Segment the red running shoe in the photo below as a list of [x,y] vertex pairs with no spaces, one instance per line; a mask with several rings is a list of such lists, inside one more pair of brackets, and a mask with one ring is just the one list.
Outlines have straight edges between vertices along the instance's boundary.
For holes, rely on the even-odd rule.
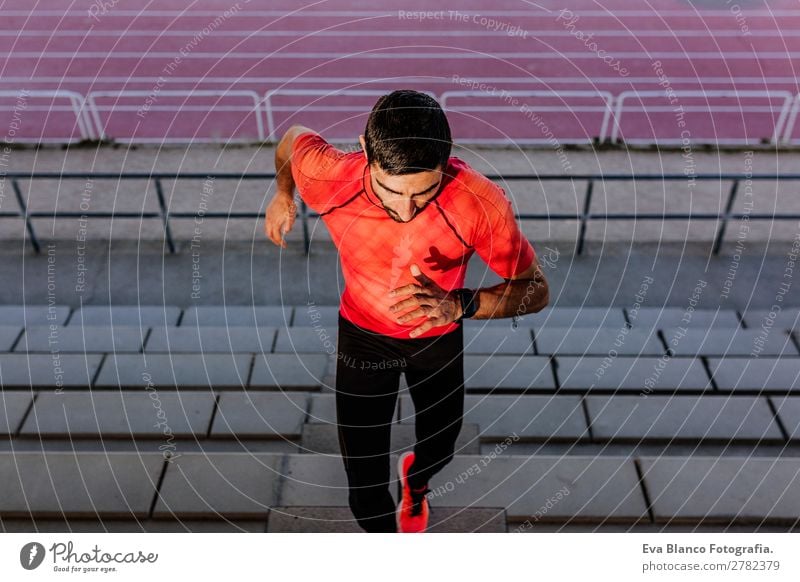
[[398,459],[398,473],[401,485],[401,498],[396,511],[396,522],[399,533],[420,533],[426,530],[429,517],[429,506],[426,495],[429,491],[427,485],[420,491],[412,491],[407,480],[408,472],[414,460],[414,451],[406,451]]

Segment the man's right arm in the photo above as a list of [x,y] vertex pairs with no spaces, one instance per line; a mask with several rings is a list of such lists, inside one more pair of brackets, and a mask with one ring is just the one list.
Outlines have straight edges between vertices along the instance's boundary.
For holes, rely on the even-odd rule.
[[267,208],[265,218],[265,233],[270,240],[277,245],[286,248],[285,234],[289,232],[294,224],[296,213],[296,205],[294,201],[295,181],[292,174],[291,161],[291,156],[295,139],[302,134],[313,130],[300,125],[293,125],[286,132],[278,144],[275,151],[276,185],[275,193]]

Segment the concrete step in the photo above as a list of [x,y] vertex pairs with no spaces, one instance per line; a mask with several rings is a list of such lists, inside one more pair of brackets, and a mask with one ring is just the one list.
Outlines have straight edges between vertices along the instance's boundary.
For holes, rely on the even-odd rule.
[[260,326],[275,327],[285,327],[291,324],[294,307],[289,305],[278,305],[276,306],[190,306],[185,310],[181,325],[191,327],[204,326],[227,327],[241,326],[252,327]]
[[[669,347],[671,357],[717,356],[721,357],[800,356],[800,345],[788,331],[777,329],[771,334],[758,329],[716,329],[706,330],[679,328],[650,329],[608,328],[543,328],[535,331],[528,327],[506,328],[487,326],[465,328],[464,349],[466,355],[535,355],[576,356],[662,356]],[[139,327],[131,325],[73,325],[63,327],[29,326],[24,330],[15,326],[0,326],[0,352],[31,353],[137,353],[143,350],[148,353],[246,353],[335,354],[338,327],[320,329],[297,327],[284,328],[244,326],[169,326]]]
[[41,326],[58,325],[64,325],[68,319],[72,310],[69,306],[61,305],[32,305],[0,305],[0,322],[5,326],[28,326],[37,325]]
[[[795,526],[800,514],[800,458],[709,457],[523,456],[500,451],[495,454],[460,455],[431,480],[430,507],[504,511],[509,523],[592,524],[648,524],[670,522],[705,524],[749,524]],[[304,508],[294,515],[333,518],[328,508],[347,508],[347,487],[341,457],[309,454],[185,453],[166,460],[160,455],[151,453],[0,452],[0,477],[7,486],[0,490],[0,519],[192,519],[268,521],[274,508]],[[390,490],[397,496],[395,467],[398,455],[391,455]]]
[[140,532],[155,533],[184,533],[188,532],[205,533],[262,533],[266,531],[266,520],[218,520],[210,519],[190,520],[186,519],[178,520],[150,519],[135,520],[115,519],[49,519],[45,518],[31,519],[0,519],[0,532],[9,533],[62,533],[66,532],[83,533],[136,533]]
[[700,358],[661,358],[649,356],[637,357],[622,356],[605,358],[599,357],[579,357],[565,356],[555,358],[555,368],[560,388],[594,391],[598,389],[644,393],[655,391],[677,392],[684,391],[704,391],[714,389]]
[[[335,507],[273,507],[270,513],[267,525],[268,533],[358,533],[363,531],[355,520],[349,508]],[[431,505],[427,533],[506,533],[507,529],[505,511],[501,508],[461,508],[439,507]]]
[[[5,391],[0,402],[0,434],[19,439],[61,439],[70,443],[103,439],[109,447],[128,439],[152,443],[167,438],[195,443],[207,451],[222,448],[226,440],[249,441],[248,449],[272,441],[288,444],[309,452],[337,454],[335,395],[315,392],[294,391],[130,390],[89,391],[84,389],[57,393],[45,390],[35,394],[28,391]],[[731,395],[715,392],[704,395],[590,395],[584,398],[574,395],[466,395],[460,453],[478,452],[494,443],[511,439],[515,445],[570,443],[583,446],[595,443],[679,443],[774,446],[800,443],[800,397]],[[414,405],[408,393],[400,392],[393,428],[393,450],[413,444]]]
[[[303,452],[311,454],[329,454],[340,455],[341,451],[339,445],[336,425],[330,424],[304,424],[302,430],[302,435],[300,442]],[[455,449],[457,454],[480,454],[480,439],[478,425],[464,422],[456,442]],[[399,451],[412,449],[416,441],[414,426],[409,424],[396,424],[391,427],[391,434],[390,451]]]
[[14,353],[66,353],[85,354],[108,353],[136,353],[141,351],[149,328],[142,328],[130,326],[92,325],[74,325],[52,329],[48,326],[30,326],[25,329],[25,333],[15,347]]
[[569,355],[589,355],[606,356],[610,353],[614,354],[635,356],[640,355],[660,356],[665,353],[665,348],[656,331],[650,330],[631,329],[624,326],[617,328],[609,328],[550,327],[535,331],[536,354]]
[[[0,533],[99,533],[103,532],[130,533],[146,532],[159,533],[258,533],[267,532],[282,533],[362,533],[347,508],[333,508],[274,507],[266,520],[220,520],[210,519],[192,520],[146,519],[137,521],[113,519],[0,519]],[[537,522],[505,523],[499,509],[441,508],[432,507],[428,532],[458,533],[463,532],[490,533],[703,533],[800,533],[800,526],[752,523],[746,524],[649,523],[627,524],[594,523],[590,524]]]
[[731,392],[742,392],[751,391],[761,393],[765,392],[796,393],[800,392],[800,358],[789,357],[783,358],[760,357],[756,358],[743,358],[728,357],[724,358],[708,358],[708,365],[716,386],[720,391]]
[[[146,328],[151,327],[274,327],[280,329],[335,329],[338,324],[339,305],[296,305],[286,304],[264,305],[191,305],[186,307],[175,305],[91,305],[75,308],[65,305],[0,305],[0,320],[4,326],[102,326]],[[624,327],[632,326],[642,331],[682,327],[698,330],[719,329],[726,330],[742,327],[757,329],[763,324],[783,330],[795,329],[800,319],[800,308],[790,306],[772,315],[768,310],[751,310],[740,316],[736,309],[686,309],[675,307],[641,307],[634,311],[616,307],[574,307],[549,305],[544,311],[517,318],[517,329],[534,329],[538,331],[567,328],[619,330]],[[465,330],[512,331],[512,318],[484,320],[466,320]]]
[[[495,326],[477,327],[464,328],[464,354],[496,354],[529,355],[534,354],[531,328],[525,327],[514,329]],[[278,330],[274,351],[278,353],[334,353],[336,349],[338,327],[322,328],[310,328],[292,327]]]
[[787,331],[777,329],[768,334],[759,329],[720,329],[704,330],[673,328],[662,329],[663,336],[672,356],[681,357],[691,357],[696,355],[720,357],[748,357],[777,356],[797,357],[800,352],[797,345]]
[[[486,355],[464,355],[465,389],[470,393],[618,393],[710,393],[719,392],[790,394],[797,393],[800,376],[800,355],[791,354],[787,345],[787,355],[752,357],[695,356],[691,357],[650,356]],[[337,362],[335,355],[320,353],[303,354],[297,353],[64,353],[56,351],[51,353],[0,353],[0,388],[5,390],[38,389],[141,389],[149,386],[166,390],[255,390],[332,391]],[[408,388],[404,375],[400,380],[403,391]]]
[[629,321],[633,328],[642,329],[659,329],[679,327],[685,327],[697,330],[723,329],[728,330],[735,329],[741,326],[741,321],[736,311],[731,309],[698,309],[690,306],[686,308],[670,307],[640,307],[637,311],[625,310]]
[[702,520],[707,522],[778,523],[795,526],[800,520],[800,459],[785,459],[775,463],[775,459],[755,458],[741,459],[644,457],[639,461],[652,505],[653,518],[657,522],[693,522]]
[[133,305],[135,306],[101,305],[103,306],[84,306],[74,311],[69,322],[69,326],[131,326],[139,328],[146,328],[150,326],[177,325],[183,310],[176,306]]
[[794,307],[785,307],[778,311],[762,309],[756,309],[748,310],[743,313],[743,320],[749,328],[768,330],[774,329],[785,330],[796,330],[800,331],[800,308]]
[[[465,399],[464,412],[464,422],[473,423],[478,426],[481,439],[488,443],[508,439],[539,442],[548,441],[574,442],[588,440],[590,436],[580,398],[576,396],[552,396],[466,395]],[[399,414],[399,422],[412,424],[414,420],[414,407],[410,395],[404,395],[399,398],[400,407]]]
[[4,321],[2,326],[0,324],[0,352],[10,352],[18,342],[23,333],[23,326],[17,326],[5,325]]
[[152,328],[144,348],[146,353],[270,353],[273,349],[277,327],[239,326],[235,327],[215,326],[190,326],[168,327],[161,326]]

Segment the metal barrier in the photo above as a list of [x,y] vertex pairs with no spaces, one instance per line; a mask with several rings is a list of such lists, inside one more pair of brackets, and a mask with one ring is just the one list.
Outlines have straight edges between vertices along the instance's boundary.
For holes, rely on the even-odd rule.
[[[251,112],[255,115],[258,140],[263,142],[266,138],[260,104],[261,99],[255,91],[247,90],[162,90],[156,91],[127,90],[109,91],[94,91],[89,93],[86,100],[87,107],[96,126],[97,132],[101,139],[109,139],[106,130],[106,124],[102,121],[96,99],[109,97],[124,98],[133,97],[156,98],[160,96],[167,97],[217,97],[221,98],[230,97],[246,97],[253,100],[253,107],[231,106],[222,109]],[[119,141],[126,143],[162,143],[167,141],[166,139],[130,137]],[[139,111],[140,107],[128,105],[129,106],[113,106],[107,109],[111,111]],[[148,110],[171,109],[167,106],[148,105]],[[183,142],[186,138],[173,138],[169,141]],[[182,105],[180,110],[191,110],[190,106]],[[202,107],[196,110],[209,112],[209,108]],[[231,142],[237,140],[227,140]]]
[[[70,100],[71,109],[75,117],[78,130],[82,139],[94,139],[94,134],[92,130],[92,126],[85,105],[85,99],[81,94],[74,91],[64,90],[29,90],[24,92],[20,91],[15,91],[1,90],[0,97],[14,97],[19,98],[24,95],[25,99],[30,98],[61,98]],[[64,138],[39,138],[34,140],[22,138],[18,138],[14,140],[23,143],[53,142],[60,143],[64,141]],[[66,143],[73,143],[74,139],[71,136],[66,139]],[[49,112],[54,110],[54,107],[48,107],[45,109],[41,109]]]
[[[162,90],[146,90],[91,91],[86,97],[74,91],[58,90],[28,90],[28,97],[69,98],[82,139],[112,139],[125,143],[184,143],[201,142],[224,143],[249,143],[244,139],[179,137],[147,138],[108,135],[100,110],[125,112],[138,111],[139,107],[127,105],[100,107],[95,100],[110,97],[122,98],[173,97],[246,97],[253,100],[253,106],[215,106],[216,110],[245,111],[254,114],[257,139],[262,142],[277,142],[275,111],[325,111],[354,112],[364,116],[366,108],[351,106],[332,107],[316,105],[317,99],[301,107],[279,107],[272,104],[275,96],[329,97],[334,96],[366,96],[377,97],[385,94],[389,89],[299,89],[279,88],[267,91],[262,98],[255,90],[202,90],[190,89]],[[448,101],[460,97],[553,97],[561,100],[562,104],[527,108],[530,113],[561,111],[603,113],[597,132],[587,131],[586,137],[554,136],[561,143],[619,143],[625,104],[639,99],[639,109],[648,115],[673,111],[672,106],[654,105],[646,106],[641,99],[667,98],[666,91],[624,91],[617,95],[601,90],[502,90],[501,95],[488,91],[446,91],[438,98],[443,108],[450,107]],[[704,98],[706,103],[683,106],[685,112],[706,112],[710,114],[727,112],[752,113],[777,113],[777,117],[769,135],[758,136],[773,145],[800,145],[800,138],[791,139],[800,111],[800,95],[788,91],[720,90],[676,90],[669,93],[678,98]],[[782,105],[712,105],[708,99],[758,99],[782,99]],[[701,137],[694,135],[691,141],[695,144],[730,145],[748,144],[748,137],[737,138]],[[477,138],[470,143],[505,143],[534,144],[548,143],[550,139],[532,138]],[[183,110],[208,111],[206,106],[148,104],[148,109],[179,112]],[[452,111],[514,111],[514,106],[505,105],[500,107],[456,106]],[[681,144],[681,139],[627,139],[628,144]],[[600,105],[567,106],[568,100],[592,97],[602,100]],[[17,141],[28,143],[65,142],[62,138],[21,139]],[[19,91],[2,90],[0,97],[19,97]],[[433,91],[421,91],[436,99]]]
[[[606,91],[545,90],[525,91],[507,91],[503,90],[501,96],[489,91],[449,91],[442,94],[440,105],[444,110],[465,112],[472,111],[511,111],[521,112],[528,111],[532,113],[557,111],[567,113],[582,112],[603,113],[600,127],[596,135],[588,135],[582,138],[566,138],[562,136],[558,137],[558,142],[566,144],[580,144],[591,143],[594,139],[602,143],[606,138],[610,119],[613,109],[613,95]],[[451,107],[448,103],[449,99],[467,97],[487,98],[491,97],[498,98],[533,97],[537,98],[548,97],[560,99],[563,104],[554,106],[541,106],[524,110],[515,105],[488,107],[471,106]],[[603,105],[569,107],[565,102],[569,98],[588,99],[602,99]],[[526,144],[540,144],[549,143],[549,138],[524,138],[505,140]],[[503,140],[491,140],[492,144]]]
[[[176,246],[171,231],[170,218],[195,218],[196,212],[170,212],[167,208],[161,181],[210,179],[219,180],[274,180],[275,173],[250,173],[246,174],[228,173],[104,173],[80,172],[74,173],[40,172],[27,173],[0,173],[0,178],[9,178],[19,206],[19,211],[0,210],[0,217],[18,217],[24,220],[33,250],[38,254],[41,248],[31,218],[159,218],[164,226],[166,244],[170,253],[176,253]],[[515,215],[518,220],[580,220],[577,254],[582,254],[588,221],[597,220],[712,220],[721,222],[714,237],[713,254],[718,254],[729,220],[743,219],[800,220],[800,214],[775,214],[731,213],[740,183],[747,180],[762,181],[800,180],[800,174],[720,174],[693,174],[692,179],[700,181],[732,181],[723,213],[640,213],[634,214],[612,213],[593,213],[589,212],[595,182],[613,181],[618,182],[655,181],[676,182],[688,180],[685,174],[642,174],[638,175],[608,174],[543,175],[525,174],[504,175],[486,174],[487,179],[502,182],[529,181],[586,182],[582,212],[576,214],[564,213],[537,214],[525,213]],[[94,179],[141,180],[154,181],[159,210],[155,212],[96,211],[92,212],[58,211],[29,211],[18,182],[23,179],[27,180],[46,179],[84,180]],[[299,215],[303,233],[304,251],[307,255],[310,250],[308,219],[320,217],[317,213],[309,211],[305,203],[301,202]],[[262,212],[204,212],[204,218],[219,219],[244,218],[261,220]]]
[[790,145],[800,143],[800,138],[792,139],[792,135],[798,115],[800,112],[800,94],[798,94],[794,101],[790,112],[785,123],[785,128],[783,136],[782,143],[786,145]]
[[[268,136],[270,141],[278,141],[275,132],[277,128],[274,118],[274,110],[283,108],[274,107],[272,103],[272,97],[285,95],[323,97],[338,96],[364,96],[379,97],[386,94],[386,90],[344,89],[340,90],[294,89],[279,88],[266,92],[263,100],[267,119]],[[320,110],[325,111],[347,111],[356,112],[363,116],[367,109],[360,107],[341,107],[333,108],[329,106],[323,107],[318,107],[312,104],[301,108],[291,107],[287,110],[305,112]],[[420,91],[436,99],[436,94],[426,91]],[[330,139],[338,139],[334,137]]]
[[[696,98],[705,98],[707,103],[708,98],[737,99],[750,99],[754,98],[773,99],[783,99],[779,114],[769,139],[769,144],[777,144],[789,116],[794,97],[789,91],[722,91],[716,90],[702,91],[678,90],[670,92],[669,96],[673,96],[677,99],[682,97],[691,99]],[[654,106],[646,107],[641,103],[641,99],[655,98],[668,98],[667,91],[633,91],[621,92],[617,98],[614,116],[615,122],[612,129],[610,140],[614,144],[619,138],[625,101],[638,98],[643,109],[648,115],[653,112],[668,112],[675,113],[675,109],[672,105],[666,106]],[[743,106],[739,104],[724,110],[738,112],[771,113],[775,110],[769,106]],[[704,111],[709,112],[722,110],[708,105],[695,106],[689,105],[681,105],[681,110],[685,112]],[[722,140],[716,139],[716,143],[748,144],[747,136],[739,140]],[[664,139],[656,141],[665,144],[682,144],[682,139]],[[625,143],[654,143],[649,139],[627,139]],[[710,143],[694,138],[691,143]],[[786,127],[789,132],[792,128]],[[766,139],[766,135],[760,137]]]

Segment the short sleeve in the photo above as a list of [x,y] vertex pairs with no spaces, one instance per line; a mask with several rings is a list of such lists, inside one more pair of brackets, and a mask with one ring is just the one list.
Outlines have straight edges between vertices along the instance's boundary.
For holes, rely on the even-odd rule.
[[311,207],[318,212],[337,203],[341,189],[341,185],[336,183],[335,163],[343,159],[345,153],[331,145],[320,135],[314,132],[304,132],[296,137],[292,145],[291,164],[292,175],[301,198]]
[[495,273],[504,279],[508,279],[528,269],[532,265],[536,255],[533,247],[521,230],[510,201],[501,187],[493,184],[477,197],[479,201],[478,210],[479,214],[473,247],[477,253]]

